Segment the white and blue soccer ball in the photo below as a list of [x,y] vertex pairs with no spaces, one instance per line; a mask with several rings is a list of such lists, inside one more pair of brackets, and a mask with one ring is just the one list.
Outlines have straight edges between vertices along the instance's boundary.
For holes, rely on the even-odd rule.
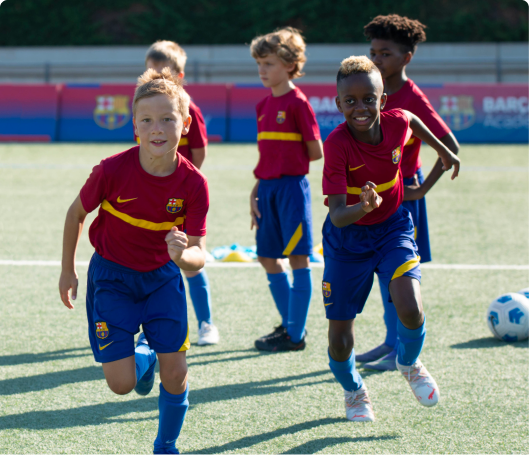
[[529,287],[527,288],[525,288],[517,292],[519,294],[523,295],[527,298],[529,299]]
[[525,340],[529,337],[529,299],[525,296],[524,292],[529,293],[529,287],[517,293],[510,293],[500,296],[491,303],[487,311],[487,321],[489,328],[494,336],[499,339],[510,342]]

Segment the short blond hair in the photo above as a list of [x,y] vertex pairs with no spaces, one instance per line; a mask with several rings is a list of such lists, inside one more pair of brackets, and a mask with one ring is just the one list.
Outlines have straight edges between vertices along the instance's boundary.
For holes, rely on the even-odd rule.
[[288,74],[291,79],[300,77],[304,75],[302,69],[307,59],[305,55],[306,44],[301,34],[300,30],[290,27],[286,27],[265,35],[258,36],[253,39],[250,45],[251,54],[253,58],[264,58],[271,54],[276,54],[283,64],[288,65],[294,64],[295,68]]
[[145,63],[147,64],[148,60],[152,60],[156,62],[168,62],[168,65],[177,75],[184,71],[187,59],[187,56],[184,50],[175,42],[164,40],[159,40],[151,45],[146,54]]
[[353,74],[364,73],[369,73],[373,71],[379,72],[379,70],[373,62],[366,56],[350,56],[342,61],[340,68],[337,75],[337,82],[348,77]]
[[182,80],[172,73],[170,69],[166,67],[159,73],[153,69],[148,69],[139,77],[135,91],[132,107],[133,107],[133,115],[135,116],[137,104],[141,99],[150,97],[161,94],[166,95],[170,98],[178,100],[178,110],[183,120],[187,119],[189,116],[190,97],[184,89]]

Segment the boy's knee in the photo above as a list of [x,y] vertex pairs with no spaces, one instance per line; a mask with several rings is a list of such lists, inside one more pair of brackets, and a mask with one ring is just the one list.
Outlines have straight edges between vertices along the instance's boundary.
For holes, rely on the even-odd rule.
[[349,358],[354,347],[354,340],[351,336],[347,336],[342,334],[329,334],[329,350],[332,358],[337,361],[345,361]]
[[170,393],[174,393],[171,391],[178,391],[177,393],[183,393],[179,391],[182,389],[183,388],[185,390],[187,379],[187,375],[188,371],[186,366],[185,368],[175,366],[170,368],[160,369],[160,377],[165,389]]
[[424,320],[424,314],[422,310],[418,307],[412,308],[414,307],[408,307],[410,308],[405,308],[398,312],[398,316],[401,322],[406,328],[413,330],[419,328],[423,324]]
[[136,378],[130,378],[125,380],[123,379],[111,379],[107,378],[107,383],[110,389],[116,394],[121,395],[125,395],[129,393],[133,390],[136,385]]

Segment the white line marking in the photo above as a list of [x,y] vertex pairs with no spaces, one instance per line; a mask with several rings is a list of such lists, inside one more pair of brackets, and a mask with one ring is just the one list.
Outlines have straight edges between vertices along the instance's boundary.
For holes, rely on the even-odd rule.
[[[420,265],[422,269],[458,270],[529,270],[529,265],[497,265],[459,264],[443,264],[428,263]],[[54,266],[56,267],[61,265],[61,261],[26,260],[0,260],[0,266]],[[255,262],[250,263],[232,262],[215,262],[206,264],[206,268],[248,268],[261,267],[259,263]],[[325,263],[311,263],[311,268],[323,268]],[[90,261],[77,261],[76,266],[88,266]]]

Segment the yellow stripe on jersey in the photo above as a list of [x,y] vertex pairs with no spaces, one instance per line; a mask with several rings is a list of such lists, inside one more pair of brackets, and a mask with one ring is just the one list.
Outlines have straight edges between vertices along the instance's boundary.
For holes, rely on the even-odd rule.
[[420,257],[417,257],[413,259],[409,261],[408,261],[397,268],[392,277],[391,280],[402,276],[407,272],[418,266],[420,262]]
[[[399,174],[399,170],[397,170],[397,173],[395,177],[392,181],[385,183],[377,185],[377,188],[374,190],[378,193],[385,191],[392,188],[394,186],[398,179]],[[347,187],[347,190],[348,194],[359,195],[361,194],[361,188],[355,187]]]
[[161,231],[165,230],[169,231],[173,226],[178,226],[183,224],[185,217],[180,217],[176,218],[174,222],[155,223],[148,221],[134,218],[124,213],[118,211],[106,200],[104,200],[101,205],[101,208],[106,211],[127,223],[140,228],[156,231]]
[[262,132],[258,134],[257,139],[258,141],[263,140],[273,140],[294,141],[302,141],[302,135],[299,133],[292,133],[270,132]]
[[408,146],[414,143],[415,139],[414,137],[411,137],[407,142],[405,145],[406,146]]
[[289,256],[295,248],[301,239],[303,235],[302,223],[301,222],[291,238],[282,254],[286,256]]
[[189,142],[187,137],[181,137],[180,142],[179,140],[178,146],[185,146],[189,144]]

